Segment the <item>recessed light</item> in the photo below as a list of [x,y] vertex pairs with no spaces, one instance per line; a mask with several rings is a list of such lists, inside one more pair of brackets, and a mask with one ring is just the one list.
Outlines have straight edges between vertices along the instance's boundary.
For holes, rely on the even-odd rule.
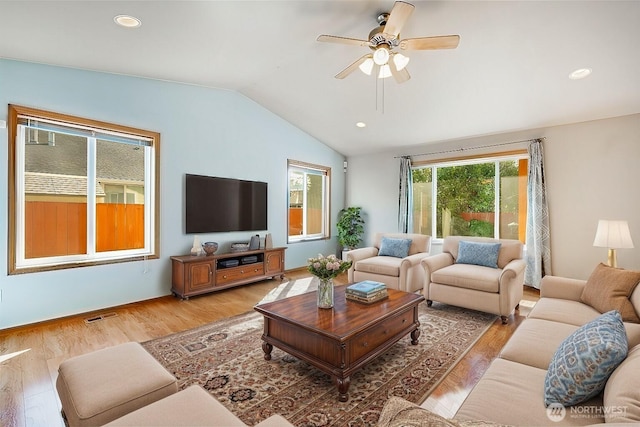
[[581,68],[576,70],[569,74],[569,78],[573,80],[583,79],[584,78],[588,76],[592,73],[592,69],[588,68]]
[[357,122],[356,125],[358,128],[362,128],[366,127],[366,123],[362,122]]
[[128,28],[136,28],[141,26],[142,24],[140,20],[139,19],[129,15],[119,15],[114,17],[114,22],[119,25]]

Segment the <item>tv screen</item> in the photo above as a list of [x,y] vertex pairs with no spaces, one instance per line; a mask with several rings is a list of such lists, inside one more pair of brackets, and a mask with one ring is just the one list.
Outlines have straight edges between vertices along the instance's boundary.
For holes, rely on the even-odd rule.
[[186,218],[186,233],[225,232],[267,230],[267,183],[254,181],[186,174],[185,196],[186,202],[185,214]]

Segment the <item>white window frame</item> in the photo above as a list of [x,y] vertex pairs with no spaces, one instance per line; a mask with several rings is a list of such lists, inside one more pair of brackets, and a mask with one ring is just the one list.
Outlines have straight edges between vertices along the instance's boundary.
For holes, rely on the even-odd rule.
[[[331,169],[332,168],[289,159],[287,163],[287,243],[296,243],[306,241],[328,239],[330,236],[330,227],[329,223],[330,213],[330,207]],[[304,177],[308,175],[315,175],[323,177],[322,184],[322,229],[320,233],[316,233],[308,234],[304,232],[306,229],[306,219],[307,215],[303,215],[303,232],[302,234],[293,236],[289,234],[289,220],[290,198],[291,191],[290,184],[290,172],[295,171],[303,173]],[[306,187],[303,187],[303,203],[306,203]],[[307,208],[303,204],[303,211]]]
[[465,159],[436,161],[427,163],[419,163],[412,167],[413,170],[420,169],[431,169],[432,182],[431,195],[432,199],[431,210],[431,231],[432,241],[436,243],[441,243],[444,239],[437,236],[437,207],[437,168],[442,168],[484,163],[494,163],[496,172],[494,176],[494,208],[496,216],[494,226],[494,238],[500,239],[500,183],[499,166],[500,162],[509,161],[516,161],[529,158],[526,152],[514,154],[497,155],[482,157],[476,157]]
[[[159,175],[158,167],[160,134],[113,124],[23,107],[9,105],[9,113],[11,138],[9,162],[10,178],[10,215],[9,274],[14,274],[91,265],[147,259],[159,257]],[[31,258],[25,258],[25,146],[24,141],[26,129],[39,126],[48,127],[63,132],[67,126],[69,133],[80,135],[87,138],[87,248],[85,254]],[[140,140],[140,148],[144,150],[144,205],[144,248],[96,252],[96,166],[96,141],[104,139],[114,142],[130,143],[135,140]]]

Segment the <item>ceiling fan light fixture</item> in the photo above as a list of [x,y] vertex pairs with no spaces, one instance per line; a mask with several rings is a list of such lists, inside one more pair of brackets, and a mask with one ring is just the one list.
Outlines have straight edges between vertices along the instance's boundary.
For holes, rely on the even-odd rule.
[[399,71],[405,68],[409,62],[410,58],[401,54],[402,53],[397,53],[393,55],[393,60],[396,66],[396,69]]
[[391,77],[392,75],[389,65],[388,64],[380,67],[380,70],[377,77],[380,79]]
[[364,62],[359,65],[359,68],[363,73],[367,75],[371,75],[373,69],[374,63],[373,59],[371,58],[367,58]]
[[373,60],[377,65],[382,66],[387,64],[389,59],[390,55],[389,49],[383,46],[381,46],[376,49],[373,54]]

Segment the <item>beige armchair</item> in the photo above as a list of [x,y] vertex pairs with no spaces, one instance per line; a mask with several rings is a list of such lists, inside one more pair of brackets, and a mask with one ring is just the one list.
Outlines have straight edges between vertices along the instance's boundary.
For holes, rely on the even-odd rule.
[[[352,266],[348,271],[348,279],[350,283],[366,280],[371,280],[384,283],[390,288],[411,292],[422,289],[424,281],[424,271],[420,264],[421,260],[429,256],[431,237],[426,235],[406,233],[376,233],[373,247],[360,248],[346,252],[345,259],[352,262]],[[403,249],[407,249],[405,253],[394,251],[399,240],[410,241]]]
[[[503,324],[507,323],[508,317],[514,309],[518,309],[523,292],[525,261],[523,257],[523,244],[517,240],[481,238],[477,237],[451,236],[444,239],[442,253],[432,256],[421,261],[425,276],[424,288],[423,292],[429,306],[435,301],[499,315]],[[465,259],[461,259],[459,249],[461,241],[481,243],[499,243],[495,268],[469,263],[470,245],[465,243]],[[477,249],[481,247],[473,245]]]

